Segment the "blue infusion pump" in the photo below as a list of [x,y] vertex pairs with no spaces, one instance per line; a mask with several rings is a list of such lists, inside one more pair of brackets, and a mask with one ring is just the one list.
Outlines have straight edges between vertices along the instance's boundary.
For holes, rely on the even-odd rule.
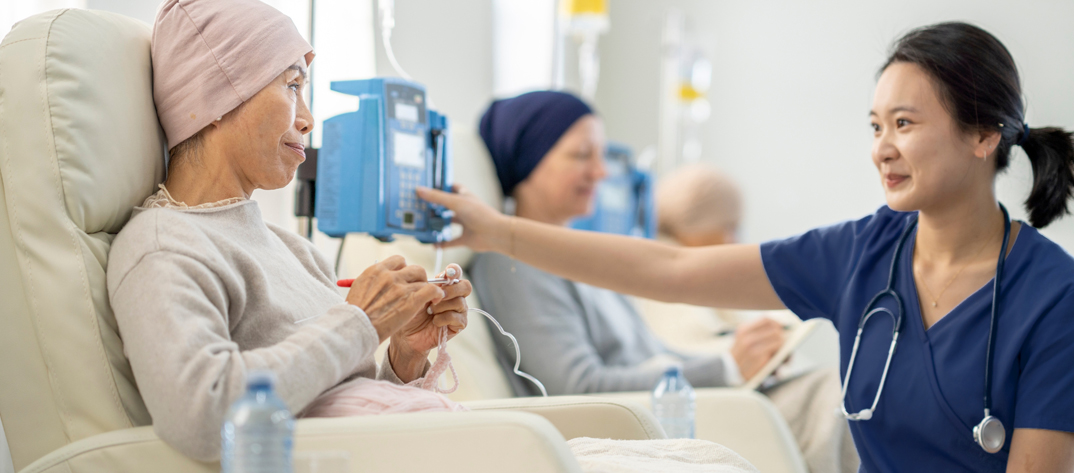
[[450,211],[419,199],[414,191],[418,186],[451,189],[451,165],[448,118],[427,108],[426,92],[423,85],[397,78],[375,78],[366,80],[338,81],[331,83],[331,90],[360,97],[358,111],[335,116],[325,121],[317,165],[315,216],[319,230],[333,237],[341,237],[348,233],[367,233],[383,241],[391,241],[394,235],[409,235],[426,244],[449,240]]
[[590,215],[576,219],[571,222],[571,228],[648,238],[655,238],[656,228],[653,194],[653,179],[651,174],[634,166],[630,149],[624,145],[616,143],[608,143],[605,154],[605,164],[607,175],[598,185],[594,205],[594,212]]

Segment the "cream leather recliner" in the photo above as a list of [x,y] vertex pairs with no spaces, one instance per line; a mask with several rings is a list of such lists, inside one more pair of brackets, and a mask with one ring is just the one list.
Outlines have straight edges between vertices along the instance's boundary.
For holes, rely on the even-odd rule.
[[[0,412],[17,472],[215,472],[220,467],[187,459],[156,438],[127,360],[108,301],[104,276],[110,243],[137,204],[154,191],[163,174],[163,141],[151,98],[150,27],[121,15],[83,10],[57,10],[29,18],[16,25],[0,44]],[[296,450],[327,450],[349,452],[352,471],[580,471],[563,439],[582,436],[628,439],[663,438],[663,432],[645,409],[635,404],[583,398],[530,401],[506,400],[474,404],[475,412],[299,420],[296,429]]]

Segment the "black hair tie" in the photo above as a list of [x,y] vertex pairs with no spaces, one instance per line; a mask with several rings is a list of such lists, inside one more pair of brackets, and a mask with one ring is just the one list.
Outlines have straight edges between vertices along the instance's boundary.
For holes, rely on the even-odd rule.
[[1023,146],[1027,140],[1030,134],[1030,128],[1027,123],[1023,123],[1023,134],[1018,143],[1016,144],[1019,146]]

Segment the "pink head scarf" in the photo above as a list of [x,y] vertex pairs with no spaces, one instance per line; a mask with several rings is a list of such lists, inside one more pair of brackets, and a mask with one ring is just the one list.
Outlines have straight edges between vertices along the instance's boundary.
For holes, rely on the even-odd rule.
[[151,51],[154,80],[154,99],[159,119],[167,137],[169,149],[192,136],[216,119],[252,97],[297,60],[304,57],[307,67],[314,57],[311,45],[301,36],[291,19],[279,11],[259,0],[165,0],[158,11],[153,31]]

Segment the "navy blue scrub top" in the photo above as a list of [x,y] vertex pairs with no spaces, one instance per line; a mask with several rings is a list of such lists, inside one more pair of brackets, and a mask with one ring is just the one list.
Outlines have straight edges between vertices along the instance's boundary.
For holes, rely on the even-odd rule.
[[[973,441],[972,428],[983,419],[984,368],[989,327],[993,280],[977,291],[928,329],[924,328],[912,270],[914,236],[910,236],[897,264],[895,290],[903,298],[904,312],[901,333],[882,396],[871,420],[849,422],[863,471],[1005,471],[1014,428],[1030,428],[1074,432],[1074,257],[1023,222],[1002,275],[993,375],[992,414],[1005,424],[1008,439],[1002,451],[989,455]],[[886,206],[865,218],[811,231],[789,239],[764,243],[760,249],[765,272],[782,302],[802,319],[821,317],[831,320],[840,333],[841,374],[844,378],[861,314],[869,300],[886,286],[896,243],[912,214],[893,211]],[[892,318],[880,312],[870,318],[864,332],[847,393],[847,412],[856,412],[872,405],[890,344],[893,326]],[[895,304],[888,297],[884,305],[892,309]]]

